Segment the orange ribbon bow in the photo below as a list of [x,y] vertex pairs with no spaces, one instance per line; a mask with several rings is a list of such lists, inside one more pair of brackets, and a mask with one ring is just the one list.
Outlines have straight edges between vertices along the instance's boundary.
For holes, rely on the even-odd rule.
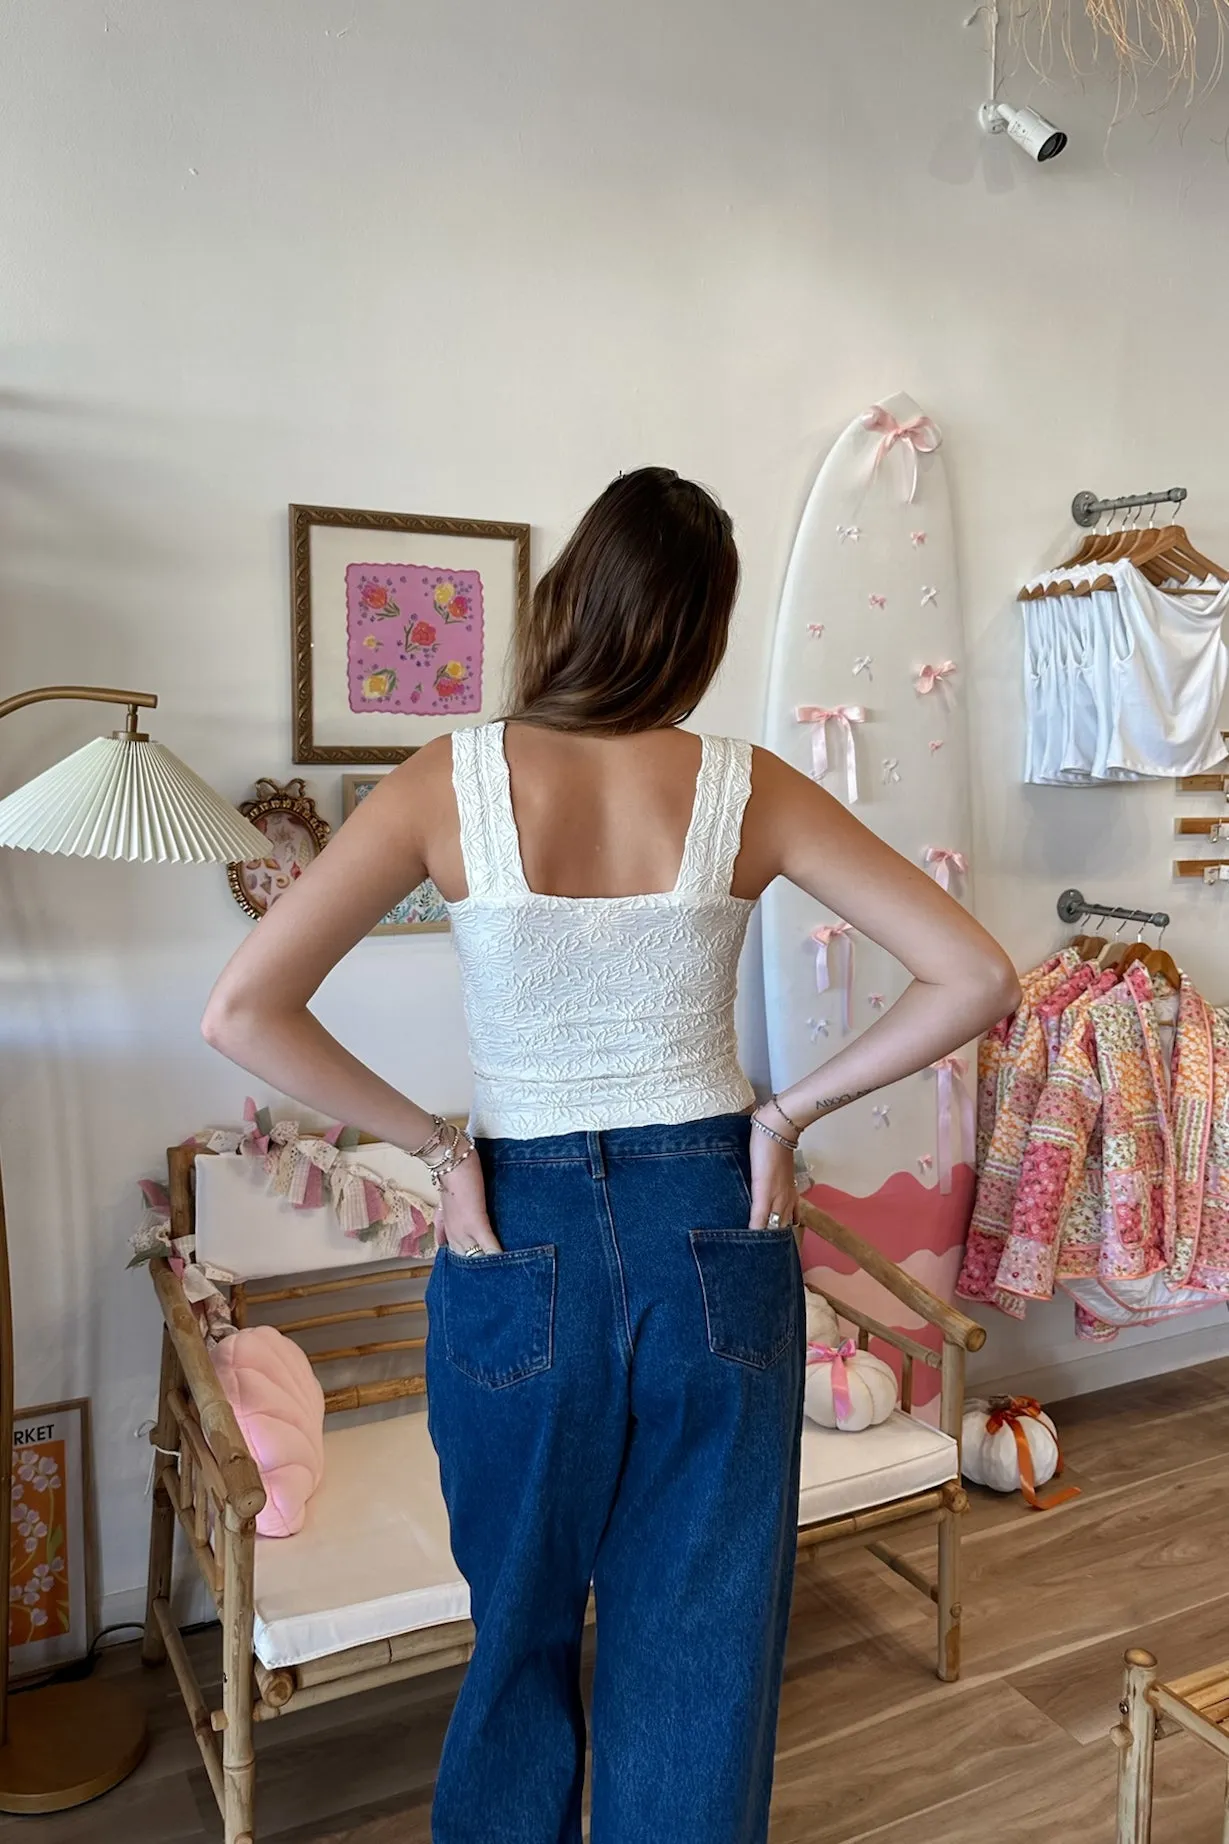
[[[991,1413],[986,1422],[987,1434],[996,1434],[1005,1426],[1011,1429],[1017,1449],[1022,1495],[1033,1510],[1049,1510],[1080,1495],[1079,1487],[1067,1487],[1043,1500],[1037,1494],[1030,1446],[1022,1422],[1027,1419],[1042,1421],[1044,1413],[1038,1400],[1026,1397],[998,1397],[991,1400]],[[1064,1462],[1058,1434],[1053,1430],[1057,1453],[1056,1477],[1064,1471]]]

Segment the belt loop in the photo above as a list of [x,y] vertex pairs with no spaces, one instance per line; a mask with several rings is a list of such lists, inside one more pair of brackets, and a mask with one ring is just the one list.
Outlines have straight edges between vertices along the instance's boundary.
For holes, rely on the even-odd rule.
[[601,1134],[595,1131],[590,1131],[587,1135],[587,1147],[592,1177],[596,1179],[604,1179],[605,1174]]

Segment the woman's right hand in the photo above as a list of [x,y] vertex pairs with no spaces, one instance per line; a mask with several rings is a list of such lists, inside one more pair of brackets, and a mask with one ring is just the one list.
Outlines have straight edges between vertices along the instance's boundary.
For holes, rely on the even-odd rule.
[[488,1253],[499,1253],[501,1246],[489,1222],[482,1169],[478,1155],[475,1150],[441,1180],[434,1226],[436,1247],[447,1245],[454,1253],[465,1255],[475,1244]]

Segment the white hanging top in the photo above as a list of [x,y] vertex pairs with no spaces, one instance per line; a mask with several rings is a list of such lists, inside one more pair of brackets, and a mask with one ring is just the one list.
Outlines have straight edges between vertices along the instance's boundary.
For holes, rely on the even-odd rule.
[[533,893],[525,879],[511,797],[502,722],[454,731],[452,738],[453,775],[468,896],[447,906],[461,972],[475,1086],[470,1131],[480,1136],[530,1138],[569,1132],[683,1122],[747,1109],[755,1095],[739,1064],[734,1018],[737,967],[752,904],[729,891],[750,787],[751,745],[740,740],[704,736],[693,809],[675,887],[668,892],[617,897],[573,897]]
[[[1128,559],[1061,571],[1074,583],[1109,574],[1115,587],[1083,595],[1067,594],[1023,602],[1027,722],[1024,780],[1076,785],[1168,778],[1200,773],[1225,757],[1219,716],[1229,676],[1229,656],[1220,629],[1229,600],[1229,584],[1206,583],[1205,594],[1174,595],[1152,584]],[[1052,571],[1033,581],[1043,584],[1056,573]]]

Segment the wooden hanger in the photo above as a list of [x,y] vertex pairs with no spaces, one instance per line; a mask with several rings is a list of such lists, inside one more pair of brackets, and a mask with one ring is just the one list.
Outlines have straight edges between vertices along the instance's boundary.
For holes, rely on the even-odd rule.
[[1145,969],[1154,977],[1158,975],[1166,980],[1169,985],[1176,991],[1180,989],[1182,976],[1176,963],[1167,951],[1159,947],[1150,951],[1144,961]]

